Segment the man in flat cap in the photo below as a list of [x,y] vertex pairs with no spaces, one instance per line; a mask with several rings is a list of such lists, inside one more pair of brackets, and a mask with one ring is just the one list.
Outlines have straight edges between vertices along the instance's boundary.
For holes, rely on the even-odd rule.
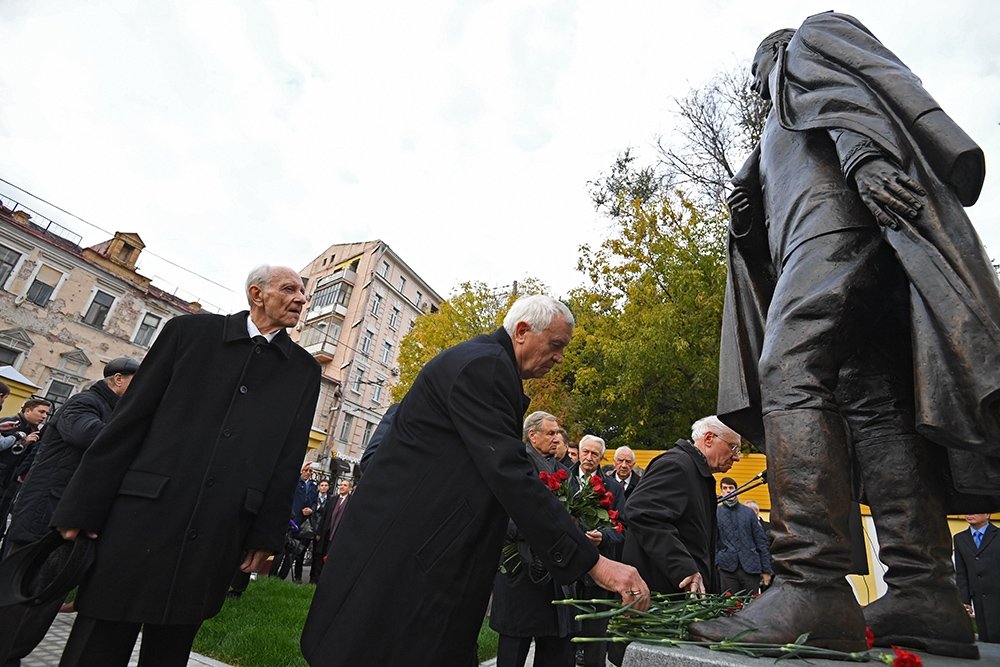
[[[13,507],[12,518],[6,537],[5,553],[11,553],[43,537],[50,530],[49,522],[66,485],[75,472],[84,453],[107,423],[120,397],[126,392],[139,365],[139,361],[126,357],[118,357],[109,361],[104,368],[104,379],[94,383],[87,389],[73,396],[49,419],[37,446],[37,454]],[[0,640],[0,664],[5,664],[2,660],[15,661],[31,653],[45,635],[61,605],[61,599],[35,607],[16,606],[0,609],[0,624],[4,638]]]

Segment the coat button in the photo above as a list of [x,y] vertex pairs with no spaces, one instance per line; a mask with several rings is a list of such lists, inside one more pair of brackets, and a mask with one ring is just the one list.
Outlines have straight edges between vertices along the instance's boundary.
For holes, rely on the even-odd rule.
[[242,385],[241,387],[240,385],[239,392],[242,394],[246,394],[248,390],[246,386],[244,385]]
[[553,554],[553,561],[558,564],[563,562],[563,556],[561,552],[556,552],[554,553]]
[[223,430],[222,434],[224,437],[229,438],[232,434],[231,430],[227,428]]
[[255,348],[255,353],[259,355],[260,354],[261,354],[262,349],[260,345],[257,345]]
[[197,535],[197,531],[195,529],[191,529],[188,533],[187,536],[189,540],[193,540],[196,539]]
[[214,486],[215,482],[215,479],[210,477],[206,482],[206,487],[210,487]]

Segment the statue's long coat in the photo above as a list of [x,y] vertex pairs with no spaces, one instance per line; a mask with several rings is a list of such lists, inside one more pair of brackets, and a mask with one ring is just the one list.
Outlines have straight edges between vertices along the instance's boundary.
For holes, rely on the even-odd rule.
[[[851,16],[827,13],[807,18],[779,58],[773,96],[777,117],[783,128],[793,131],[848,129],[865,136],[927,191],[926,203],[918,218],[896,230],[882,229],[910,283],[910,311],[917,431],[930,440],[947,448],[953,487],[964,493],[996,495],[1000,485],[1000,286],[985,250],[962,206],[974,204],[982,187],[985,169],[982,151],[939,107],[914,74]],[[763,207],[759,197],[759,148],[733,180],[758,195],[750,228],[731,230],[728,279],[720,360],[719,417],[745,437],[763,443],[758,368],[767,312],[777,275],[769,254]]]
[[269,345],[257,345],[248,337],[246,312],[228,316],[192,315],[169,320],[148,353],[113,416],[85,454],[52,519],[52,525],[98,532],[96,562],[76,601],[80,612],[104,620],[168,624],[194,624],[218,612],[244,549],[280,551],[318,395],[320,366],[282,330]]

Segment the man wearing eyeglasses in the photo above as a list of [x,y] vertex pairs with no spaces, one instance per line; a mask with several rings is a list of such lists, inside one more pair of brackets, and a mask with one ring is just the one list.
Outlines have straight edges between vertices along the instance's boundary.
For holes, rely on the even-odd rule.
[[723,424],[714,415],[697,420],[692,426],[692,441],[678,440],[673,448],[652,460],[638,485],[626,501],[624,512],[627,528],[622,561],[635,567],[651,589],[663,593],[689,592],[700,593],[716,591],[714,562],[717,532],[715,480],[712,473],[726,473],[740,457],[741,436]]

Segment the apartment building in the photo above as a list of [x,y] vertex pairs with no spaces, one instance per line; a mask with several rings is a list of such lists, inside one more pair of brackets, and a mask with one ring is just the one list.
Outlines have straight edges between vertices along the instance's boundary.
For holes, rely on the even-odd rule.
[[116,232],[112,239],[88,248],[80,247],[82,237],[9,199],[0,204],[0,367],[9,365],[40,388],[35,392],[58,405],[102,376],[104,364],[112,358],[126,356],[141,360],[166,321],[177,315],[200,311],[199,303],[184,301],[152,285],[150,279],[136,272],[136,264],[145,246],[136,233]]
[[414,326],[416,318],[426,312],[436,312],[443,299],[383,241],[372,241],[332,245],[299,272],[307,281],[308,306],[292,337],[320,362],[323,368],[324,384],[313,428],[325,430],[327,443],[322,454],[352,463],[358,461],[374,430],[391,401],[390,388],[398,375],[397,359],[400,339]]

